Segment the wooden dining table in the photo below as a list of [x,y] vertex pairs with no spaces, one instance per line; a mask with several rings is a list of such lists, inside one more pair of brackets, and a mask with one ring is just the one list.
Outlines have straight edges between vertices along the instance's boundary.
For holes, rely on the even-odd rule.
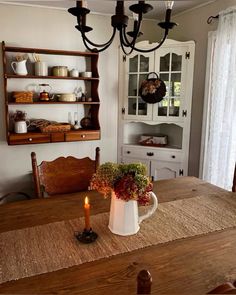
[[[0,288],[0,294],[86,294],[90,295],[103,294],[136,294],[136,278],[140,270],[148,269],[153,277],[152,294],[204,294],[223,282],[236,280],[236,227],[222,230],[156,245],[109,257],[59,270],[1,283]],[[59,221],[68,220],[83,216],[83,202],[85,196],[89,196],[91,204],[91,215],[109,211],[110,200],[93,191],[89,191],[41,199],[35,199],[7,204],[0,206],[0,233],[36,226]],[[181,177],[179,178],[154,182],[154,190],[160,203],[200,196],[223,196],[236,197],[235,193],[229,192],[194,177]],[[1,255],[0,260],[5,260]]]

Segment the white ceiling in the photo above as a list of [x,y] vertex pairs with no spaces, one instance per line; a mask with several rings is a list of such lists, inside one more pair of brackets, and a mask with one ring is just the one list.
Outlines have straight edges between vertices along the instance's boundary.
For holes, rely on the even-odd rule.
[[[5,1],[0,1],[0,3],[9,3],[26,4],[36,6],[57,7],[55,8],[67,9],[76,5],[76,1],[70,0],[65,1],[65,0],[38,1],[19,0],[9,0]],[[87,0],[88,6],[92,13],[107,14],[114,14],[115,10],[116,0],[107,0],[103,1],[99,0]],[[200,5],[206,4],[210,2],[214,2],[215,0],[208,1],[204,0],[196,0],[192,1],[188,0],[189,1],[175,1],[173,8],[173,15],[177,14]],[[152,19],[162,19],[164,16],[165,6],[164,1],[147,1],[145,2],[151,4],[154,8],[152,11],[145,15],[145,18]],[[126,12],[129,16],[128,7],[132,4],[137,3],[137,1],[125,1]]]

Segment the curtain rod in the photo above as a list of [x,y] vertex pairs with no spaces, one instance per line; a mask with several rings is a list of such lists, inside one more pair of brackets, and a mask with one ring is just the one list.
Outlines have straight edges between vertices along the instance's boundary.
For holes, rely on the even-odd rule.
[[[207,19],[207,23],[210,24],[212,23],[213,19],[219,19],[219,14],[215,16],[211,16]],[[234,10],[232,11],[231,11],[227,13],[223,14],[226,15],[230,14],[236,11]]]
[[207,23],[210,24],[212,23],[213,19],[218,19],[219,18],[219,14],[215,16],[211,16],[207,19]]

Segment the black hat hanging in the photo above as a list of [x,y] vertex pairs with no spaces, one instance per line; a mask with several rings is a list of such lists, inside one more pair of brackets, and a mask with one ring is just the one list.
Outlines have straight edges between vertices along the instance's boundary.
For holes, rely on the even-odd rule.
[[[152,72],[147,75],[147,79],[143,81],[142,80],[141,86],[139,90],[139,94],[144,101],[148,103],[153,104],[159,102],[163,99],[166,94],[166,87],[165,83],[161,80],[155,72]],[[150,78],[151,75],[155,76],[154,78]]]

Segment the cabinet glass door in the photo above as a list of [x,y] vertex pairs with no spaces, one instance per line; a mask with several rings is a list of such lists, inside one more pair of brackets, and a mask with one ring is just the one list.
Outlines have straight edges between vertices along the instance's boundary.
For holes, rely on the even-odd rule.
[[149,105],[141,99],[138,92],[142,82],[144,80],[147,78],[148,73],[154,70],[154,53],[144,54],[135,53],[128,57],[126,61],[126,75],[127,75],[125,91],[125,119],[150,120],[152,119],[152,110],[151,105]]
[[185,48],[178,48],[168,49],[163,48],[159,50],[160,57],[157,62],[157,67],[159,74],[160,78],[164,81],[167,90],[164,99],[156,105],[154,112],[154,120],[158,118],[162,120],[174,121],[178,121],[182,120],[182,111],[184,99],[184,87],[183,83],[185,76],[184,69],[185,71],[185,55],[186,51]]

